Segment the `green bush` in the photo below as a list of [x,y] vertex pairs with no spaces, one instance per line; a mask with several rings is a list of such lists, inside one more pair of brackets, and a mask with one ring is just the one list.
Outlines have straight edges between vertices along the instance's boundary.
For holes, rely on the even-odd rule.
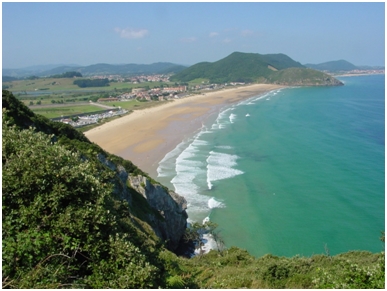
[[99,288],[147,288],[157,286],[161,283],[160,265],[158,253],[162,247],[150,242],[146,235],[141,235],[126,217],[130,216],[129,207],[115,200],[112,194],[112,180],[114,172],[106,169],[101,172],[101,166],[92,161],[85,159],[79,152],[67,150],[64,146],[52,141],[54,137],[41,133],[36,133],[33,129],[19,130],[14,126],[10,126],[3,118],[3,139],[2,150],[3,172],[2,196],[3,226],[2,248],[3,262],[3,285],[18,288],[54,288],[62,286],[81,286]]

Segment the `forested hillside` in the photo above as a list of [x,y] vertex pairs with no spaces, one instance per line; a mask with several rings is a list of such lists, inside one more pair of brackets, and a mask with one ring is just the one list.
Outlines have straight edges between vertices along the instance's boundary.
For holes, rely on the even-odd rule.
[[[230,55],[218,61],[212,63],[204,62],[196,64],[176,74],[170,78],[171,81],[188,82],[197,79],[208,79],[210,83],[245,82],[249,83],[253,82],[266,83],[272,83],[284,85],[295,85],[322,86],[341,85],[343,84],[334,78],[330,78],[330,81],[326,81],[330,76],[321,72],[305,68],[304,66],[283,54],[269,54],[263,55],[255,53],[245,53],[235,52]],[[286,77],[281,73],[287,70]]]
[[185,240],[191,232],[186,230],[186,203],[184,199],[156,182],[130,162],[105,152],[97,145],[90,142],[85,136],[68,125],[53,122],[32,112],[9,92],[2,90],[3,115],[2,121],[2,288],[115,288],[347,288],[385,288],[384,252],[374,254],[369,252],[355,251],[333,256],[328,253],[306,257],[283,258],[268,254],[260,258],[254,258],[245,251],[235,247],[225,248],[192,258],[178,257],[175,253],[181,239]]

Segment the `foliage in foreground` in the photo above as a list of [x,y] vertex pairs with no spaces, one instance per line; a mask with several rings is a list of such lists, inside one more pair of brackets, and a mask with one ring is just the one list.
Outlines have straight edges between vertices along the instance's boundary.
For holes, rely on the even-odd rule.
[[174,288],[206,288],[224,289],[251,288],[255,289],[262,288],[298,288],[343,288],[347,289],[354,288],[362,288],[369,289],[374,288],[385,289],[385,263],[384,252],[376,254],[359,251],[349,252],[334,256],[320,255],[315,255],[311,257],[297,257],[290,258],[267,255],[260,258],[253,258],[247,251],[233,247],[222,252],[212,251],[208,254],[190,259],[184,259],[169,254],[169,265],[174,267],[168,270],[171,274],[175,273],[173,282],[177,282]]
[[136,228],[132,222],[133,218],[128,203],[113,196],[113,173],[82,157],[79,152],[67,150],[64,146],[52,142],[53,137],[40,133],[36,133],[31,129],[22,131],[3,123],[3,143],[2,152],[3,170],[2,203],[3,219],[2,223],[3,269],[3,285],[18,288],[62,287],[67,286],[93,288],[149,288],[161,285],[163,267],[157,256],[163,247],[155,240],[150,239]]

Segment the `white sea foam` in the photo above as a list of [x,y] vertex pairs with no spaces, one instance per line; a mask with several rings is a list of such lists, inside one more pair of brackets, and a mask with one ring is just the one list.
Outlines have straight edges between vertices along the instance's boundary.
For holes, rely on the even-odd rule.
[[234,123],[234,119],[235,120],[237,115],[233,113],[232,112],[229,116],[230,123]]
[[208,200],[208,206],[210,209],[219,208],[223,208],[225,207],[224,203],[221,202],[216,200],[214,197],[213,197]]
[[231,149],[234,147],[228,146],[215,146],[215,148],[222,149]]
[[183,141],[174,148],[171,152],[167,153],[161,161],[160,161],[157,169],[158,177],[166,177],[175,174],[174,170],[174,166],[176,162],[176,159],[187,146],[190,141],[190,140],[186,141]]
[[227,125],[233,122],[236,117],[236,114],[232,113],[229,112],[235,109],[232,107],[230,108],[223,110],[225,111],[220,112],[215,122],[212,126],[211,129],[213,130],[226,128]]
[[201,242],[202,240],[203,245],[200,251],[200,248],[195,249],[195,255],[199,255],[201,250],[205,255],[208,252],[213,249],[217,249],[217,245],[215,241],[210,234],[204,234],[203,233]]
[[[207,133],[207,129],[203,127],[201,131],[191,140],[189,144],[184,144],[185,148],[178,153],[177,157],[174,158],[174,165],[175,171],[174,175],[171,175],[171,182],[175,188],[175,192],[185,197],[187,201],[187,213],[194,213],[196,217],[200,217],[202,215],[208,215],[208,196],[201,194],[206,189],[203,183],[206,178],[206,166],[205,157],[202,153],[204,148],[208,147],[209,143],[201,138],[204,133]],[[202,180],[202,185],[199,184]]]
[[195,160],[191,160],[199,150],[192,142],[176,159],[176,163],[175,167],[176,175],[171,181],[174,186],[177,193],[184,196],[189,195],[193,195],[197,194],[198,187],[193,181],[196,177],[200,171],[203,171],[204,164],[202,162]]
[[225,179],[231,178],[235,176],[243,174],[245,172],[232,168],[237,165],[236,161],[239,157],[235,155],[228,154],[211,151],[207,159],[207,187],[211,190],[213,185],[212,182]]

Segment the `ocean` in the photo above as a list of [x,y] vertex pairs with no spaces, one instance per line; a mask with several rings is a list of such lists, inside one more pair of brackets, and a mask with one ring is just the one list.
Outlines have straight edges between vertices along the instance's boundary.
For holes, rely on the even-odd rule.
[[236,246],[246,250],[254,256],[259,257],[268,253],[279,256],[310,256],[314,254],[336,254],[353,250],[362,250],[377,252],[384,250],[384,245],[379,238],[385,227],[385,84],[384,75],[338,77],[346,85],[338,87],[293,87],[273,91],[224,108],[219,114],[209,119],[195,135],[183,141],[159,163],[157,180],[184,196],[188,202],[189,220],[201,222],[206,218],[218,224],[218,229],[227,247]]

